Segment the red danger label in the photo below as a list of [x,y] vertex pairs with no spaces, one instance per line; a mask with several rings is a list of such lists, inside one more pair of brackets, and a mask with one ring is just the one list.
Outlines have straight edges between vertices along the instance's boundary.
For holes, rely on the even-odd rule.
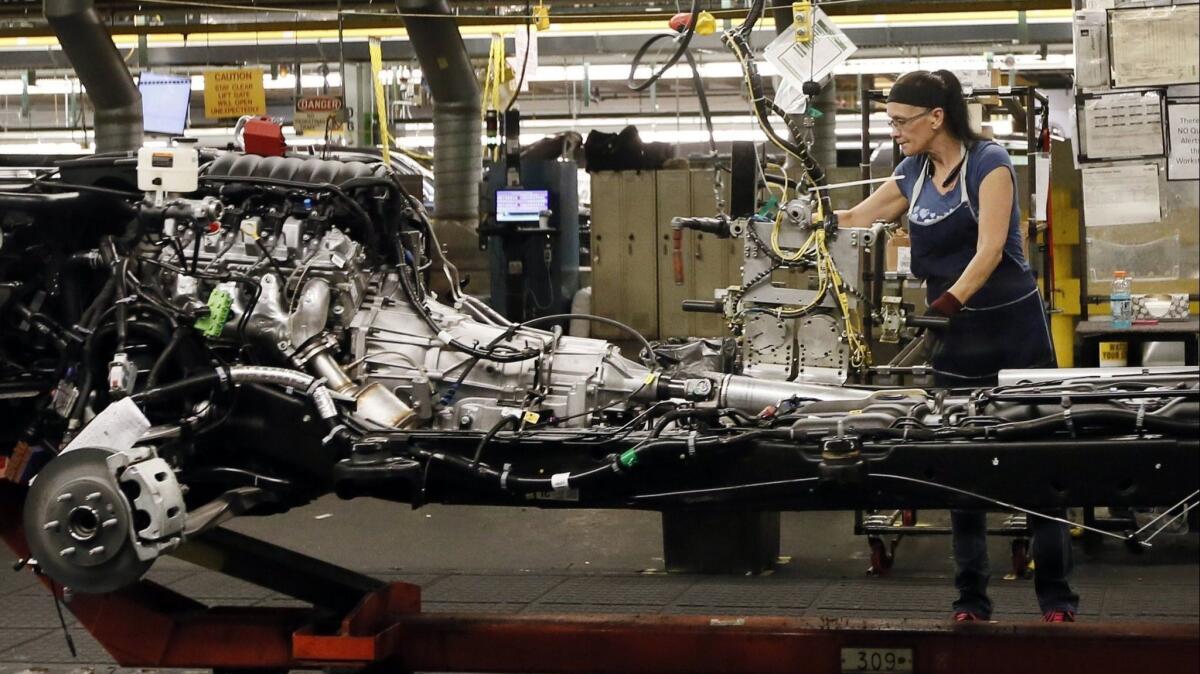
[[318,113],[339,111],[343,106],[342,99],[337,97],[320,96],[318,97],[308,97],[299,99],[296,104],[296,110],[300,112],[311,112]]

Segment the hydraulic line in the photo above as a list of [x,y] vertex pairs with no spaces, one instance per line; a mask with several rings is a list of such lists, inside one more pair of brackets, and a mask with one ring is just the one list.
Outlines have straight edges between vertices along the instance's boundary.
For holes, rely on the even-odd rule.
[[659,39],[672,36],[668,34],[653,36],[642,45],[636,53],[631,63],[630,73],[627,79],[627,85],[630,90],[638,92],[644,91],[660,79],[665,72],[677,63],[679,59],[686,53],[691,40],[695,32],[700,12],[700,0],[692,0],[689,22],[683,34],[679,38],[675,50],[662,67],[641,83],[636,82],[634,78],[642,59],[650,47]]
[[821,479],[817,477],[801,478],[742,484],[711,488],[649,494],[641,494],[631,497],[636,501],[660,499],[682,496],[691,496],[706,495],[756,489],[766,487],[801,484],[817,481]]
[[1180,518],[1187,515],[1190,511],[1200,505],[1200,502],[1194,502],[1185,506],[1181,512],[1165,523],[1144,539],[1146,544],[1160,533],[1170,527],[1176,521]]
[[[939,483],[905,476],[871,472],[870,476],[909,482],[936,488],[971,497],[1003,508],[1020,512],[1043,519],[1061,523],[1073,527],[1078,527],[1088,531],[1118,539],[1127,542],[1132,540],[1127,536],[1048,515],[970,491]],[[1149,543],[1142,541],[1135,541],[1141,545],[1147,547],[1152,547]]]
[[1200,490],[1193,491],[1193,492],[1183,499],[1174,505],[1173,505],[1155,518],[1134,532],[1134,535],[1139,534],[1177,508],[1182,506],[1195,497],[1200,494]]

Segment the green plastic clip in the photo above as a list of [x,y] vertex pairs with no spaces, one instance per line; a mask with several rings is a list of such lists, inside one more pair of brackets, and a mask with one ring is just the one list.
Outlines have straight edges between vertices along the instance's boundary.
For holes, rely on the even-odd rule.
[[634,449],[630,449],[625,452],[619,457],[619,461],[622,466],[626,468],[633,467],[637,462],[637,451]]
[[760,217],[768,218],[777,208],[779,204],[779,200],[775,195],[771,195],[767,201],[760,208],[757,213]]
[[212,339],[219,337],[229,316],[232,300],[231,295],[225,290],[216,287],[210,294],[207,305],[209,311],[208,315],[198,318],[193,326],[206,337]]

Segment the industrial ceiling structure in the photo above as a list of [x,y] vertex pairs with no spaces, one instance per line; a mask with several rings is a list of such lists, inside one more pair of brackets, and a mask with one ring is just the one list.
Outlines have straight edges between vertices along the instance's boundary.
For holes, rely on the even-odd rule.
[[[96,4],[130,69],[194,77],[191,129],[221,134],[228,125],[202,116],[202,74],[205,69],[256,64],[268,71],[267,96],[270,114],[287,121],[295,102],[304,95],[349,92],[356,84],[368,90],[368,37],[381,37],[390,114],[396,136],[418,146],[428,135],[429,112],[405,26],[403,4],[352,0],[329,2],[263,0],[245,3],[163,0],[135,2],[117,1]],[[1068,87],[1072,67],[1069,2],[1065,0],[971,1],[837,0],[820,4],[858,48],[852,60],[839,69],[825,105],[849,112],[857,109],[857,92],[906,70],[922,67],[1000,73],[1012,82],[1030,82],[1046,88]],[[650,35],[665,32],[670,16],[688,9],[689,3],[567,2],[545,1],[552,25],[538,36],[538,72],[532,73],[520,102],[531,132],[556,133],[590,117],[593,127],[612,130],[638,119],[699,141],[702,131],[690,73],[680,66],[647,92],[633,92],[626,86],[630,57]],[[5,143],[45,142],[61,135],[60,140],[86,143],[86,99],[41,12],[40,0],[0,2],[0,129],[6,133]],[[692,45],[716,120],[749,133],[754,127],[745,114],[740,70],[721,43],[718,34],[694,37]],[[514,34],[530,22],[532,9],[527,3],[451,2],[471,58],[482,75],[494,34],[505,36],[509,55],[516,53]],[[735,22],[746,13],[744,2],[704,2],[720,23]],[[761,22],[754,40],[764,46],[773,36],[773,23]],[[648,53],[648,65],[671,50]],[[858,133],[848,115],[846,133]]]

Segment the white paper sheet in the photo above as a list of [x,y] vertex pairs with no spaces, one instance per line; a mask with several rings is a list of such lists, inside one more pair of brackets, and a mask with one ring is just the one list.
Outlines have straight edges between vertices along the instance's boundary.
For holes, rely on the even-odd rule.
[[66,447],[63,452],[84,448],[100,448],[115,451],[123,451],[132,447],[152,425],[131,398],[123,398],[107,407],[90,422],[80,432]]
[[1167,111],[1170,145],[1167,170],[1168,180],[1200,180],[1200,101],[1193,100],[1189,102],[1176,102],[1168,100]]
[[1081,147],[1088,160],[1115,159],[1156,156],[1165,154],[1162,123],[1161,94],[1158,90],[1104,95],[1083,100],[1082,137]]
[[1154,164],[1131,164],[1111,167],[1083,167],[1082,180],[1085,226],[1097,227],[1156,222],[1161,220],[1158,166]]
[[1077,87],[1087,89],[1108,86],[1110,80],[1108,50],[1107,12],[1103,9],[1088,9],[1075,12],[1073,20],[1073,40],[1075,55],[1075,82]]
[[798,88],[791,86],[786,79],[781,78],[780,83],[773,100],[778,107],[789,114],[799,114],[804,112],[807,107],[807,96]]
[[1036,173],[1035,214],[1035,220],[1044,223],[1047,219],[1047,206],[1050,189],[1050,180],[1051,164],[1050,155],[1046,153],[1040,153],[1036,155],[1034,168]]
[[826,14],[818,8],[814,8],[813,25],[813,38],[810,44],[798,43],[795,38],[797,29],[794,24],[774,39],[763,51],[764,58],[776,67],[778,73],[790,87],[800,91],[805,81],[821,82],[858,49],[841,30],[831,22]]
[[1177,6],[1160,8],[1115,10],[1110,15],[1110,30],[1112,49],[1110,56],[1113,85],[1119,87],[1160,85],[1195,82],[1200,80],[1200,6]]
[[[514,87],[516,81],[522,81],[521,73],[523,65],[525,70],[521,91],[529,91],[530,81],[536,74],[538,66],[538,32],[537,27],[521,25],[514,30],[514,56],[508,58],[508,63],[515,73]],[[526,58],[526,47],[528,43],[528,55]]]
[[992,87],[992,71],[987,69],[979,69],[977,70],[956,70],[955,73],[959,80],[964,90],[968,94],[975,89],[986,89]]
[[1075,131],[1070,134],[1070,138],[1074,168],[1079,171],[1082,167],[1081,158],[1083,155],[1081,140],[1082,133],[1079,129],[1078,116],[1078,108],[1072,105],[1069,109],[1069,114],[1070,126]]

